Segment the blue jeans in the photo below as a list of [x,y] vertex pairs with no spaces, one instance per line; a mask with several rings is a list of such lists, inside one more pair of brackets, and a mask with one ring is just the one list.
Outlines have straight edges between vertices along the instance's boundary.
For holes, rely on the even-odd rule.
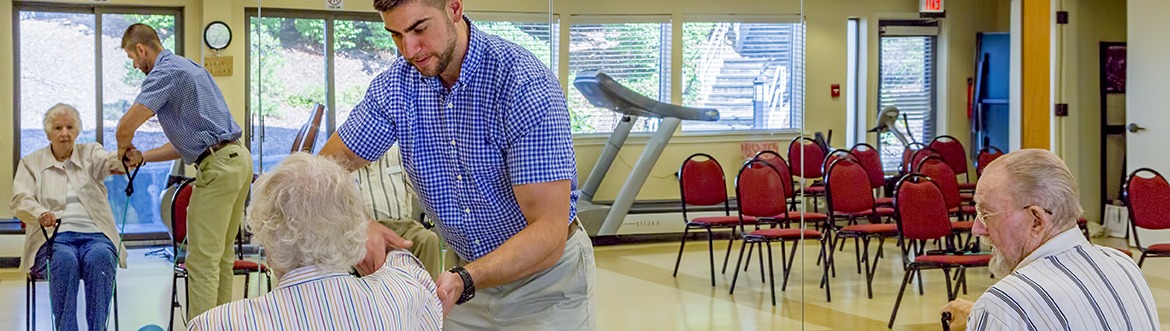
[[103,233],[90,233],[62,232],[54,236],[52,247],[44,244],[37,252],[36,261],[31,270],[32,273],[42,279],[48,276],[50,288],[50,301],[57,330],[78,330],[77,311],[77,299],[79,282],[85,280],[86,319],[89,330],[105,330],[115,281],[115,270],[117,263],[116,251],[111,241]]

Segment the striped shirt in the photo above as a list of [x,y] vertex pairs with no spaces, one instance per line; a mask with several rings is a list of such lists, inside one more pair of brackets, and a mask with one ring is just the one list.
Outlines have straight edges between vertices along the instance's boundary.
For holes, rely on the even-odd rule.
[[1022,261],[1013,273],[996,283],[976,301],[967,322],[969,330],[1159,330],[1160,326],[1155,302],[1150,289],[1141,271],[1131,258],[1111,248],[1094,245],[1088,242],[1075,227],[1049,240]]
[[553,73],[534,55],[519,45],[481,31],[465,18],[470,30],[468,46],[457,81],[448,89],[435,77],[425,77],[409,63],[401,58],[371,82],[366,95],[337,130],[338,136],[355,154],[367,160],[377,160],[396,142],[401,149],[402,164],[429,216],[434,217],[442,235],[459,257],[466,261],[473,261],[493,251],[528,225],[513,191],[513,185],[571,180],[570,210],[563,220],[567,225],[575,217],[578,193],[575,156],[570,129],[570,121],[563,90]]
[[190,60],[174,54],[168,50],[164,50],[158,54],[153,69],[147,74],[135,103],[145,106],[157,115],[161,127],[168,139],[179,153],[184,163],[193,164],[208,148],[221,142],[238,139],[242,134],[242,130],[233,119],[220,90],[207,70]]
[[382,158],[354,172],[354,177],[359,187],[365,203],[366,211],[373,220],[407,220],[414,219],[413,206],[414,192],[406,180],[406,176],[402,168],[398,147],[394,147],[384,154]]
[[293,270],[284,275],[272,291],[258,298],[240,300],[221,305],[195,317],[188,325],[188,330],[436,330],[442,329],[442,306],[436,295],[436,285],[417,259],[405,250],[390,251],[383,267],[374,273],[361,278],[338,272],[326,272],[314,267],[304,267]]

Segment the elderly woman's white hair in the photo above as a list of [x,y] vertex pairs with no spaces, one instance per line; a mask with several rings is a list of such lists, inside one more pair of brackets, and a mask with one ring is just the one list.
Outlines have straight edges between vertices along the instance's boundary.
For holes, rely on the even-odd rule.
[[367,232],[363,201],[356,185],[348,172],[332,159],[303,153],[296,153],[289,156],[270,172],[260,177],[255,184],[246,224],[268,252],[267,262],[279,274],[304,266],[316,266],[325,271],[336,271],[347,272],[364,257]]
[[1034,205],[1047,209],[1053,214],[1054,224],[1058,226],[1073,226],[1083,212],[1076,182],[1063,160],[1050,151],[1041,149],[1024,149],[1004,155],[990,163],[984,173],[1000,168],[1006,172],[1013,199],[1019,201],[1021,206]]
[[70,116],[74,123],[74,132],[80,132],[82,125],[79,112],[77,109],[70,105],[62,103],[58,103],[50,108],[45,114],[43,120],[43,128],[47,136],[50,133],[52,128],[52,120],[56,118],[57,116],[62,115]]

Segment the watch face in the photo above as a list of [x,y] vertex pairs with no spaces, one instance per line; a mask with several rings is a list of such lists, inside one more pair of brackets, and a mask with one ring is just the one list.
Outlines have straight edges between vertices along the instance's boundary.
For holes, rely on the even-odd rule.
[[205,30],[204,36],[205,42],[210,49],[219,50],[226,48],[232,39],[230,28],[223,22],[216,21],[208,25]]

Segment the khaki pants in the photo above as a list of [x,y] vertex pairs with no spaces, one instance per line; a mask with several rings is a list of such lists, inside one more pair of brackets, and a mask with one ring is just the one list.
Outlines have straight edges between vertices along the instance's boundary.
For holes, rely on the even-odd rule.
[[240,227],[252,177],[252,160],[249,151],[237,142],[215,152],[203,159],[197,166],[198,171],[188,209],[188,238],[186,264],[188,272],[188,287],[189,306],[187,310],[188,320],[214,307],[231,301],[233,282],[233,264],[236,259],[233,246]]
[[421,261],[424,267],[434,280],[436,279],[439,273],[443,271],[442,256],[439,238],[437,234],[427,229],[417,221],[409,219],[386,219],[377,221],[387,227],[405,239],[412,241],[414,245],[408,250]]
[[[581,228],[567,240],[563,255],[555,265],[548,269],[508,284],[491,288],[477,289],[475,298],[461,305],[455,306],[444,321],[444,330],[596,330],[596,310],[593,294],[596,271],[592,245],[585,231]],[[467,263],[457,257],[452,249],[447,251],[447,258],[461,266]]]

